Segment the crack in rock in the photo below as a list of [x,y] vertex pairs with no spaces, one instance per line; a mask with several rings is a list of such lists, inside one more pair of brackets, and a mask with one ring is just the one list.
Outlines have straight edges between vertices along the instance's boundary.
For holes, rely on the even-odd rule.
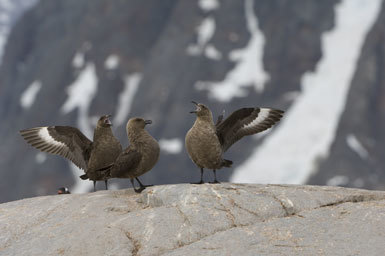
[[285,203],[276,196],[275,195],[271,195],[273,199],[279,203],[280,203],[281,206],[284,211],[284,213],[285,213],[283,217],[286,217],[291,216],[296,214],[297,213],[293,210],[290,211],[288,207],[284,204]]
[[180,215],[181,215],[184,220],[184,223],[186,223],[190,226],[192,226],[190,221],[186,214],[182,211],[178,205],[175,206],[175,207]]
[[347,198],[334,202],[323,205],[318,206],[320,207],[314,208],[316,209],[325,207],[336,206],[346,203],[356,203],[365,202],[376,201],[385,200],[385,198],[379,198],[374,195],[351,195],[353,196],[348,196]]
[[245,211],[259,218],[261,217],[257,214],[257,213],[245,208],[241,206],[234,200],[233,205],[239,208],[240,209]]
[[[179,249],[193,244],[199,242],[204,239],[215,235],[218,233],[223,232],[225,232],[238,227],[229,227],[227,228],[219,229],[209,234],[202,236],[195,240],[188,243],[180,244],[180,245],[176,247],[166,251],[162,253],[162,255],[165,254],[169,253],[177,249]],[[250,225],[245,225],[241,227],[246,227],[251,225],[253,224],[248,224]]]
[[111,206],[113,207],[108,207],[104,209],[107,212],[115,212],[123,214],[129,213],[131,212],[131,208],[130,210],[129,208],[124,206],[122,207],[117,207]]
[[138,251],[140,250],[141,246],[140,242],[138,240],[134,239],[130,232],[126,231],[124,233],[130,242],[132,243],[133,247],[132,251],[131,252],[132,256],[139,256]]
[[[215,194],[218,199],[218,203],[223,207],[223,209],[226,213],[226,215],[231,222],[231,227],[235,227],[237,226],[235,222],[235,217],[232,213],[221,201],[222,201],[222,197],[217,190],[216,190],[212,187],[211,189],[214,194]],[[215,208],[219,210],[221,209],[217,208]],[[234,201],[233,198],[232,200]]]

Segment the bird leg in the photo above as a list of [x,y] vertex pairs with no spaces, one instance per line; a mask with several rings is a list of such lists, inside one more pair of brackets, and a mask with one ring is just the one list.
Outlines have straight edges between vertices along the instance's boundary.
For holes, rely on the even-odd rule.
[[140,186],[140,187],[144,187],[144,188],[153,186],[155,185],[143,185],[138,178],[139,177],[134,178],[136,179]]
[[217,170],[213,169],[214,177],[214,181],[210,183],[214,184],[221,183],[217,180],[216,175],[216,171]]
[[108,180],[104,180],[105,184],[105,187],[107,191],[108,189]]
[[96,182],[97,181],[93,180],[94,192],[96,192]]
[[136,193],[140,193],[146,188],[144,186],[140,186],[140,188],[138,189],[135,188],[134,179],[132,178],[130,178],[130,180],[132,184],[133,188]]
[[203,168],[200,169],[201,173],[201,177],[200,182],[194,183],[190,183],[193,184],[203,184],[204,183],[203,178],[203,172],[204,172]]

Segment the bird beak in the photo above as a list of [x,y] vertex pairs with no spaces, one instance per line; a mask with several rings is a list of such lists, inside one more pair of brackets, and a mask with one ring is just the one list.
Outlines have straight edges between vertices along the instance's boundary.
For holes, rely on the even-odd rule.
[[105,123],[111,126],[112,126],[112,123],[109,118],[112,116],[110,115],[106,115],[107,119],[106,119]]
[[[198,106],[198,103],[194,101],[191,101],[191,103],[196,104],[194,105]],[[190,111],[189,113],[197,113],[197,112],[195,109],[194,111]]]
[[150,120],[146,120],[144,121],[146,125],[148,124],[152,124],[152,121]]

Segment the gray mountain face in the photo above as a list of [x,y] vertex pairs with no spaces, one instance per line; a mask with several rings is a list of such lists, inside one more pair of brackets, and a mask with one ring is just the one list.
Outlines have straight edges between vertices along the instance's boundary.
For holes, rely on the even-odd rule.
[[[348,186],[381,189],[385,189],[385,173],[384,169],[385,163],[384,159],[385,151],[384,145],[385,141],[385,101],[385,76],[384,72],[385,56],[385,10],[385,2],[383,2],[381,11],[378,18],[369,33],[362,49],[361,55],[357,63],[357,68],[351,83],[351,89],[348,95],[345,109],[340,121],[337,132],[336,138],[331,148],[329,157],[321,161],[319,170],[308,182],[312,184],[324,184],[325,180],[332,175],[342,175],[348,177],[342,185]],[[361,142],[366,150],[357,157],[357,153],[348,146],[354,137]]]
[[36,4],[38,0],[16,0],[10,1],[6,0],[2,0],[0,3],[0,60],[3,54],[3,49],[7,39],[9,33],[11,29],[15,23],[20,17],[24,12]]
[[[131,105],[125,107],[130,112],[122,117],[126,120],[134,115],[154,120],[148,130],[157,139],[178,139],[184,144],[184,136],[196,118],[188,112],[195,107],[189,101],[194,100],[208,105],[216,116],[225,109],[227,115],[238,108],[248,106],[264,106],[288,110],[296,100],[284,96],[289,93],[301,91],[301,77],[307,72],[314,71],[322,56],[321,36],[335,27],[335,8],[340,1],[274,0],[219,1],[133,0],[129,1],[81,0],[53,1],[42,0],[20,18],[10,33],[0,69],[0,139],[0,201],[7,201],[25,197],[54,193],[58,187],[75,185],[76,178],[71,171],[67,160],[51,155],[44,156],[26,144],[18,134],[18,130],[37,126],[56,125],[68,125],[79,127],[92,140],[93,119],[103,114],[119,115],[118,105],[129,79],[136,75],[140,79]],[[335,175],[349,176],[349,181],[343,185],[382,189],[385,183],[384,164],[381,146],[384,108],[382,102],[384,45],[383,38],[385,10],[381,10],[381,15],[365,40],[344,111],[339,123],[337,134],[329,155],[321,160],[308,183],[324,184]],[[207,90],[200,90],[197,85],[199,81],[222,81],[237,63],[228,54],[246,47],[253,35],[253,25],[250,21],[250,15],[258,19],[257,26],[264,35],[263,68],[269,76],[263,91],[257,92],[252,85],[243,87],[244,95],[222,102],[213,98]],[[153,184],[192,182],[199,180],[199,172],[188,157],[184,148],[174,155],[162,151],[159,162],[152,171],[143,176],[142,183]],[[264,139],[247,138],[237,143],[226,153],[226,158],[232,160],[235,167],[241,165]],[[346,144],[346,137],[352,133],[367,147],[371,160],[361,160]],[[73,103],[69,102],[70,86],[78,81],[84,82],[84,98]],[[114,132],[125,147],[128,143],[124,127],[126,122],[115,122]],[[30,86],[38,91],[32,103],[21,103],[21,98]],[[216,29],[212,35],[201,33],[197,30],[203,23]],[[218,172],[218,178],[223,181],[229,178],[234,169],[224,169]],[[106,64],[111,56],[118,58],[118,65]],[[115,181],[123,187],[130,186],[128,181]],[[308,125],[304,119],[300,125]]]

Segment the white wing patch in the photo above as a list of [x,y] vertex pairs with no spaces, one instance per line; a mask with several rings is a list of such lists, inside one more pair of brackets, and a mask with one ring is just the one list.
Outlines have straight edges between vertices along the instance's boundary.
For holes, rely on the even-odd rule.
[[67,146],[63,143],[55,140],[49,133],[47,127],[43,127],[39,130],[39,134],[38,132],[39,137],[43,139],[46,143],[56,146],[62,147],[66,147]]
[[267,119],[271,110],[272,109],[266,108],[261,108],[259,114],[258,112],[258,116],[251,122],[252,123],[246,124],[242,127],[246,129],[248,128],[251,128],[257,126],[263,122]]

